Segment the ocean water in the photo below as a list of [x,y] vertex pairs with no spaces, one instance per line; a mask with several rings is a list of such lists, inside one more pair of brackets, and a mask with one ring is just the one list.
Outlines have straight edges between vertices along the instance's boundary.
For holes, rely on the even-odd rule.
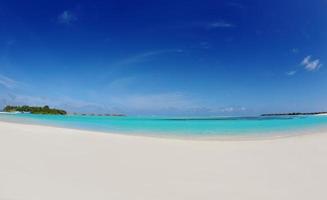
[[327,116],[291,116],[269,117],[208,117],[194,118],[188,117],[184,118],[180,117],[120,117],[94,116],[75,116],[43,115],[21,114],[0,114],[0,121],[6,121],[23,123],[47,125],[70,128],[96,131],[125,134],[161,136],[194,137],[238,136],[252,136],[267,135],[296,134],[305,131],[319,130],[325,127],[327,131]]

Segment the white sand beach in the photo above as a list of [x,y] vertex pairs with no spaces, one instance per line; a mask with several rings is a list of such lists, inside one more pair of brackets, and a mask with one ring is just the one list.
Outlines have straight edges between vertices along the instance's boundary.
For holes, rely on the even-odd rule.
[[267,140],[237,141],[199,141],[167,139],[98,133],[60,128],[0,122],[0,200],[103,200],[193,200],[290,200],[327,199],[327,134],[322,133]]

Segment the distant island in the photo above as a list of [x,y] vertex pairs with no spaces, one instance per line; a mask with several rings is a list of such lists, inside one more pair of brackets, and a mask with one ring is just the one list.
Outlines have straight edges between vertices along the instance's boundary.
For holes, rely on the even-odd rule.
[[68,113],[64,110],[63,110],[51,108],[48,106],[47,105],[42,107],[30,106],[25,105],[23,106],[12,106],[8,105],[2,110],[5,112],[19,112],[23,113],[40,114],[58,115],[65,115]]
[[[14,106],[8,105],[2,110],[5,112],[13,113],[15,112],[22,113],[39,114],[58,115],[67,115],[67,112],[64,110],[59,109],[51,108],[48,106],[47,105],[42,107],[38,106],[29,106],[25,105],[21,106]],[[91,116],[103,116],[120,117],[127,116],[124,114],[117,113],[107,114],[101,114],[87,113],[89,114],[83,113],[71,113],[71,115]]]
[[264,114],[260,115],[263,116],[287,116],[302,115],[316,115],[323,114],[327,114],[327,112],[304,112],[306,113],[300,112],[294,112],[290,113],[280,113]]

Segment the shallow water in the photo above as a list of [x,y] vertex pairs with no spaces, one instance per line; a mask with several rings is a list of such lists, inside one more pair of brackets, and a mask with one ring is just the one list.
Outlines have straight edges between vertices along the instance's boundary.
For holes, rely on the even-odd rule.
[[118,117],[96,116],[76,116],[43,115],[21,114],[0,114],[0,121],[6,121],[24,123],[46,125],[97,131],[126,134],[138,134],[147,135],[193,137],[237,136],[266,135],[270,135],[288,133],[297,133],[304,130],[311,130],[318,129],[322,127],[327,127],[327,116],[289,116],[267,117],[225,117],[193,118],[151,117]]

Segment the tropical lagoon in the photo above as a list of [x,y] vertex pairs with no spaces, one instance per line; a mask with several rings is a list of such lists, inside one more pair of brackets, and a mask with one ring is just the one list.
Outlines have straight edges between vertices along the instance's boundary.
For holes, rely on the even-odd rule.
[[225,137],[242,136],[277,136],[297,134],[307,132],[316,129],[327,128],[327,115],[321,115],[273,116],[237,117],[141,117],[125,116],[121,117],[113,116],[93,116],[71,115],[48,115],[26,114],[0,114],[0,120],[14,122],[35,124],[77,129],[81,129],[95,131],[121,134],[144,135],[150,136],[173,137],[182,137],[186,138],[190,137],[197,138],[205,137],[206,138],[211,137],[213,138],[221,136]]

